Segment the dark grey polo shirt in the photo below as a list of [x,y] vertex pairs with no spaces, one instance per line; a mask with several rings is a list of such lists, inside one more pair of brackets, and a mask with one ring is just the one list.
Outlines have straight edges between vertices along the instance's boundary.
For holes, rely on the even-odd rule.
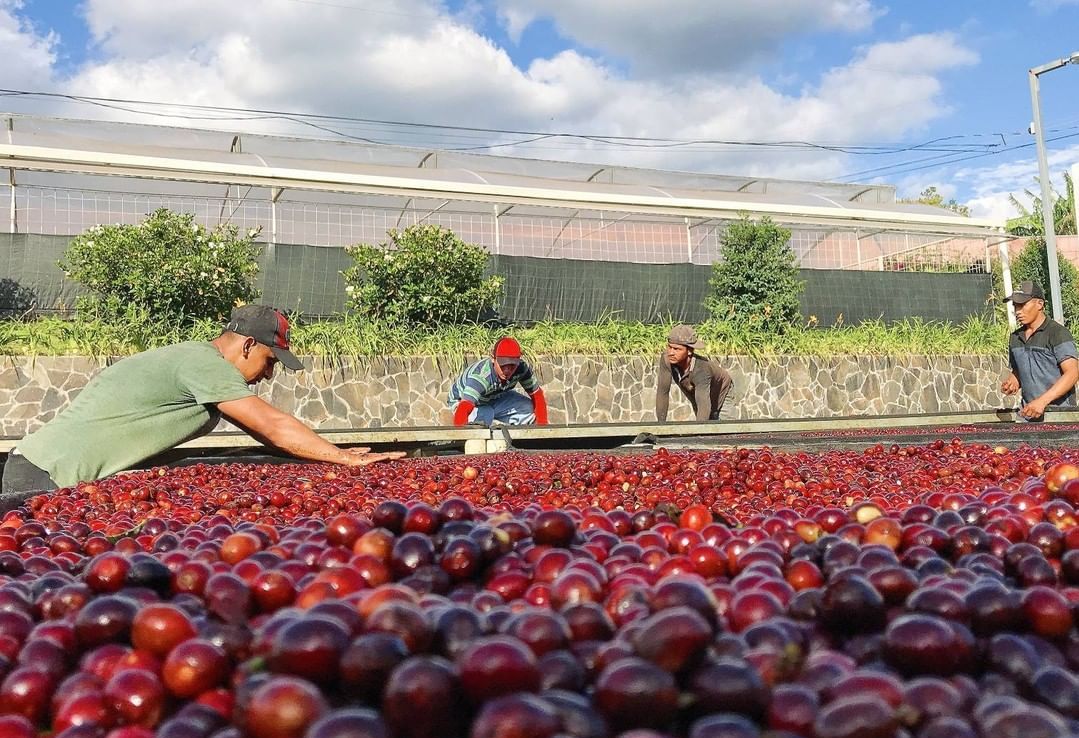
[[[1047,317],[1029,338],[1025,338],[1025,327],[1020,327],[1011,334],[1009,344],[1009,358],[1012,370],[1019,379],[1024,405],[1043,395],[1061,376],[1060,364],[1067,358],[1077,358],[1076,343],[1071,333],[1062,325]],[[1050,404],[1054,406],[1076,406],[1076,391],[1074,387],[1066,394]]]

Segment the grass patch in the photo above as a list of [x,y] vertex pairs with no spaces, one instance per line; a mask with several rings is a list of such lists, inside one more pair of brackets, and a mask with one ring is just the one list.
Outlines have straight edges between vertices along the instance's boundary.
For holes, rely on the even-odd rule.
[[[879,321],[826,329],[801,326],[779,336],[762,334],[737,323],[713,322],[697,326],[705,345],[701,352],[716,355],[745,355],[759,358],[782,355],[832,356],[837,355],[871,356],[997,354],[1006,353],[1008,330],[1006,324],[973,319],[959,325],[911,319],[890,324]],[[351,314],[336,320],[293,324],[294,352],[338,359],[346,357],[373,357],[456,356],[484,354],[506,329],[477,325],[453,326],[425,331],[380,324]],[[189,329],[156,326],[147,320],[133,320],[122,326],[95,320],[71,320],[49,317],[23,321],[0,320],[0,354],[15,356],[71,355],[121,356],[185,340],[210,340],[219,333],[219,325],[206,320]],[[654,355],[663,348],[670,326],[609,320],[592,324],[545,322],[512,330],[529,355]]]

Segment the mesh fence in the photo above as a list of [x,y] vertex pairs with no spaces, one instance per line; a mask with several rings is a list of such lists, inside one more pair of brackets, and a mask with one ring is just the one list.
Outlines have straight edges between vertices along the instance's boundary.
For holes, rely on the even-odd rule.
[[10,175],[10,170],[0,169],[0,233],[9,233],[13,231],[11,200],[12,190],[8,183]]
[[[266,194],[260,199],[233,187],[227,197],[222,186],[222,198],[214,198],[112,191],[59,189],[25,186],[15,186],[15,198],[19,232],[46,235],[76,235],[95,225],[104,224],[136,224],[156,209],[167,208],[178,212],[193,213],[199,222],[209,227],[222,223],[234,224],[243,230],[271,226],[271,205]],[[9,189],[4,202],[11,198]]]
[[[18,232],[47,235],[75,235],[97,224],[134,224],[159,207],[192,214],[206,227],[228,222],[243,230],[260,229],[266,241],[337,248],[357,243],[384,242],[388,231],[422,223],[440,225],[497,256],[610,261],[643,264],[711,264],[720,259],[722,236],[729,222],[720,220],[696,221],[687,218],[534,206],[507,207],[489,203],[374,195],[354,196],[289,192],[272,203],[272,193],[266,188],[216,186],[216,195],[61,188],[20,184],[14,188]],[[875,271],[987,272],[991,255],[987,239],[900,232],[866,232],[851,228],[825,230],[794,226],[790,242],[800,268]],[[0,183],[0,201],[6,216],[12,188]],[[5,216],[1,232],[11,232],[11,219]]]

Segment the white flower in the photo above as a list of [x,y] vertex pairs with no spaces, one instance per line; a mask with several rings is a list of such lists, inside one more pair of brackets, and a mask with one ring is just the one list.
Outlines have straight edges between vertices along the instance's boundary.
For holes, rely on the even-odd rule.
[[352,285],[346,287],[345,292],[348,294],[353,294],[355,290],[354,286],[350,286]]
[[204,272],[200,272],[200,277],[205,278],[209,276],[209,275],[207,272],[203,271]]

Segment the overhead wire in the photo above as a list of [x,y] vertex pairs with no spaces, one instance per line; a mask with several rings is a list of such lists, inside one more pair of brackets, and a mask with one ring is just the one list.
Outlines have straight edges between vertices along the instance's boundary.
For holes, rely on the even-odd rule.
[[[15,96],[55,98],[154,117],[207,121],[242,121],[275,119],[312,127],[330,134],[364,142],[386,144],[390,142],[344,132],[341,124],[382,126],[394,129],[418,129],[470,135],[480,134],[523,137],[516,140],[488,142],[461,147],[456,150],[477,150],[508,147],[558,139],[575,139],[612,147],[649,149],[673,149],[693,147],[734,147],[788,149],[803,149],[860,155],[890,155],[913,151],[938,151],[948,153],[965,153],[972,150],[986,150],[999,145],[995,143],[951,143],[963,138],[980,137],[985,134],[975,134],[941,137],[918,143],[877,144],[816,142],[800,140],[746,140],[699,138],[694,139],[543,131],[392,120],[321,114],[301,113],[269,109],[217,106],[88,96],[69,93],[0,89],[0,96]],[[131,106],[147,107],[151,110],[140,110]],[[203,114],[194,114],[186,111],[198,111]]]
[[[463,152],[496,150],[506,148],[561,150],[580,148],[582,141],[595,151],[633,150],[672,153],[714,153],[718,150],[773,150],[838,153],[853,156],[887,157],[919,152],[931,155],[846,173],[834,178],[839,181],[859,177],[901,174],[993,156],[1030,147],[1034,142],[1008,145],[1008,137],[1023,135],[1025,131],[953,134],[914,143],[848,143],[795,140],[746,140],[702,138],[690,139],[472,126],[298,112],[281,110],[91,96],[68,93],[0,88],[0,97],[60,99],[136,115],[204,122],[264,122],[277,121],[310,128],[339,138],[375,145],[402,145],[402,139],[417,138],[413,145]],[[1079,123],[1047,129],[1047,134],[1078,130]],[[1049,142],[1074,138],[1079,132],[1047,138]],[[314,0],[290,0],[313,4],[329,4]],[[380,136],[360,135],[372,131],[381,132]]]
[[[1012,145],[993,151],[952,158],[943,161],[939,161],[944,155],[933,157],[929,157],[895,165],[845,174],[834,179],[841,180],[864,176],[871,173],[901,174],[928,169],[1001,154],[1032,147],[1037,144],[1033,141],[1020,144]],[[1047,143],[1079,137],[1079,132],[1045,138]],[[920,166],[912,166],[930,160],[938,160],[933,163]]]

